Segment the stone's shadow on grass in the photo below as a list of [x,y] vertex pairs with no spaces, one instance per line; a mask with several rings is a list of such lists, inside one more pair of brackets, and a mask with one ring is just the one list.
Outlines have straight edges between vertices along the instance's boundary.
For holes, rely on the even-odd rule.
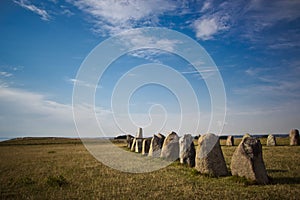
[[288,172],[288,170],[274,169],[267,169],[267,172],[270,173],[275,173],[284,172]]
[[271,184],[274,185],[278,184],[285,185],[289,185],[300,184],[300,178],[298,177],[276,177],[271,179]]

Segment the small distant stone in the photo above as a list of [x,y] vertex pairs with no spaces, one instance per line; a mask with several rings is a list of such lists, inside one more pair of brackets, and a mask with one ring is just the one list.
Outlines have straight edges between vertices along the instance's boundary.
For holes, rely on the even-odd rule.
[[136,138],[133,138],[133,141],[131,147],[131,151],[134,152],[135,150],[136,142]]
[[164,158],[168,160],[177,160],[179,157],[179,139],[178,135],[174,132],[168,134],[164,141],[161,152],[161,158]]
[[222,151],[219,142],[219,138],[215,135],[210,133],[201,136],[198,141],[198,146],[196,152],[196,165],[195,167],[197,171],[204,174],[208,174],[216,177],[228,175],[228,171],[226,165]]
[[180,158],[180,163],[186,164],[190,167],[194,167],[195,165],[195,154],[196,154],[194,145],[193,141],[193,137],[189,134],[186,134],[179,139],[179,143],[180,153],[179,152]]
[[226,142],[226,146],[234,146],[234,137],[232,136],[228,136]]
[[299,130],[297,129],[291,129],[289,134],[290,140],[290,145],[295,146],[299,145],[300,144],[299,137]]
[[250,137],[252,136],[248,133],[247,133],[243,136],[242,140],[245,138]]
[[151,139],[152,138],[147,138],[143,140],[142,147],[142,155],[146,155],[144,156],[148,155],[150,147]]
[[127,146],[130,150],[133,142],[134,137],[133,136],[128,134],[126,137]]
[[231,164],[231,169],[232,175],[237,176],[244,177],[250,180],[255,181],[259,184],[267,184],[269,181],[266,170],[262,155],[262,146],[260,142],[260,140],[253,138],[249,137],[245,137],[247,138],[244,138],[235,151],[232,157]]
[[142,151],[142,147],[143,139],[141,138],[136,138],[135,148],[135,152],[137,153],[141,153]]
[[136,136],[136,138],[143,138],[143,129],[141,128],[140,127]]
[[165,138],[165,136],[159,133],[160,134],[154,135],[153,136],[151,140],[150,147],[149,151],[148,156],[153,157],[160,157],[161,151]]
[[265,145],[270,146],[276,146],[276,139],[274,135],[270,134],[269,136],[268,134],[267,140],[267,144]]

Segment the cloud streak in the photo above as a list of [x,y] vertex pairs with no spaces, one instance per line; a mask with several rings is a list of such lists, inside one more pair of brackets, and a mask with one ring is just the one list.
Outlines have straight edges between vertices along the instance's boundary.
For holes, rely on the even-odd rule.
[[47,11],[37,7],[37,6],[34,5],[29,2],[30,1],[24,0],[18,0],[20,1],[14,0],[14,4],[15,3],[24,8],[40,16],[42,20],[47,21],[49,21],[51,17],[50,16]]

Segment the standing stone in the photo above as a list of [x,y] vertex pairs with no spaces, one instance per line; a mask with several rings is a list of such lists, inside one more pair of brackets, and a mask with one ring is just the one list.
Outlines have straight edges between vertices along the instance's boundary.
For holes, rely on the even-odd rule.
[[155,157],[160,157],[161,151],[165,138],[165,136],[159,133],[160,134],[154,135],[153,134],[153,138],[151,140],[150,147],[149,151],[148,156]]
[[168,134],[164,141],[161,152],[161,158],[164,158],[168,160],[177,160],[179,157],[179,139],[178,135],[174,132]]
[[142,147],[143,139],[141,138],[136,138],[135,148],[135,152],[137,153],[141,153],[142,151]]
[[135,150],[136,142],[136,138],[133,138],[133,141],[131,147],[131,151],[134,152]]
[[195,167],[200,173],[207,174],[217,177],[221,176],[225,176],[229,173],[228,172],[224,158],[219,142],[219,138],[215,135],[210,133],[209,134],[205,134],[201,136],[198,140],[198,146],[196,152],[196,165]]
[[290,140],[290,145],[295,146],[300,144],[299,137],[299,130],[295,129],[291,129],[289,134]]
[[190,167],[194,167],[195,165],[195,154],[196,154],[194,145],[193,141],[193,137],[189,134],[187,134],[185,135],[179,139],[179,143],[180,153],[179,152],[180,158],[180,163],[186,164]]
[[142,147],[142,155],[147,155],[149,152],[151,140],[151,137],[150,139],[148,138],[147,138],[143,140]]
[[247,133],[243,136],[242,140],[247,137],[251,137],[252,136],[248,133]]
[[136,136],[136,138],[143,138],[143,129],[141,128],[140,127]]
[[255,181],[260,184],[267,184],[269,181],[263,159],[262,154],[262,146],[260,142],[260,140],[253,138],[249,137],[245,137],[247,138],[244,138],[235,151],[232,157],[231,164],[231,169],[232,175],[237,176],[244,177],[250,180]]
[[131,135],[127,135],[126,138],[127,146],[130,150],[133,142],[133,138],[135,138]]
[[274,135],[270,134],[269,136],[268,134],[267,140],[267,144],[265,145],[270,146],[276,146],[276,139]]
[[226,142],[226,146],[234,146],[234,137],[232,136],[228,136]]

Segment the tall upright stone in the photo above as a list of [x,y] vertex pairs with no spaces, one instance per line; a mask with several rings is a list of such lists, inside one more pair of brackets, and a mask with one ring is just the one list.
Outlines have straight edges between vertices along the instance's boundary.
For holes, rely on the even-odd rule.
[[201,136],[198,140],[198,146],[196,152],[196,165],[195,167],[200,173],[207,174],[217,177],[221,176],[225,176],[229,173],[228,172],[223,154],[219,143],[219,139],[216,135],[209,133],[210,134],[205,134]]
[[289,134],[290,140],[290,145],[295,146],[300,144],[299,135],[299,130],[297,129],[291,129]]
[[269,134],[267,138],[267,142],[266,145],[269,146],[276,146],[276,139],[274,135],[270,134]]
[[229,137],[228,135],[226,142],[226,146],[234,146],[234,137],[230,135]]
[[136,145],[136,138],[133,138],[132,145],[131,144],[131,149],[129,149],[133,152],[135,152],[136,147],[135,149]]
[[146,155],[144,156],[148,155],[150,147],[151,139],[152,138],[146,138],[143,140],[142,147],[142,155]]
[[161,152],[161,156],[159,157],[169,160],[177,160],[179,157],[179,139],[178,135],[174,132],[170,132],[172,133],[168,134],[164,141]]
[[128,134],[126,137],[127,147],[127,148],[131,149],[131,148],[133,141],[134,137],[133,136]]
[[196,154],[194,145],[193,140],[193,136],[192,138],[191,134],[186,134],[179,139],[179,144],[180,154],[179,152],[180,158],[180,163],[186,164],[191,167],[194,167],[195,165],[195,154]]
[[143,138],[143,129],[141,128],[140,127],[136,136],[136,138]]
[[165,136],[159,133],[160,134],[154,135],[153,136],[151,140],[150,147],[149,151],[148,156],[153,157],[160,157],[161,151],[165,138]]
[[135,152],[137,153],[141,153],[142,151],[142,147],[143,139],[141,138],[136,138],[135,148]]
[[250,137],[245,137],[236,149],[232,157],[231,164],[231,169],[232,175],[237,176],[244,177],[250,180],[255,181],[260,184],[267,184],[269,181],[263,159],[262,154],[262,146],[260,142],[260,140]]

